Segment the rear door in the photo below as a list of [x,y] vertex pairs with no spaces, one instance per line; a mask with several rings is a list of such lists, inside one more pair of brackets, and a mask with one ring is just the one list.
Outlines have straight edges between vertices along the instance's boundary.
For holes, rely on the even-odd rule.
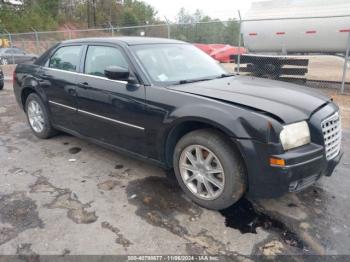
[[48,99],[53,122],[56,125],[70,130],[77,131],[77,106],[75,97],[77,85],[79,78],[78,69],[79,67],[83,49],[83,45],[71,45],[69,46],[62,46],[57,49],[47,62],[45,67],[42,67],[41,72],[39,72],[40,78],[42,79],[41,84],[44,89]]
[[85,61],[85,65],[82,69],[83,74],[80,79],[80,83],[77,92],[77,97],[80,133],[84,135],[115,146],[140,154],[144,154],[145,138],[144,122],[145,118],[145,88],[143,85],[129,84],[125,81],[120,81],[107,79],[104,74],[104,70],[109,66],[117,66],[132,69],[128,60],[122,49],[117,46],[109,46],[98,44],[87,46]]

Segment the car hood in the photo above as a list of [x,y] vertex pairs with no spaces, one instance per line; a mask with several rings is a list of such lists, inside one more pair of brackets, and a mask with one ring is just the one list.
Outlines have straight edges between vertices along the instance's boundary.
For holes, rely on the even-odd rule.
[[309,88],[279,81],[265,79],[245,76],[233,76],[235,77],[224,78],[187,84],[170,86],[169,89],[201,96],[226,102],[244,106],[271,114],[275,116],[287,124],[308,119],[314,111],[331,101],[329,98]]

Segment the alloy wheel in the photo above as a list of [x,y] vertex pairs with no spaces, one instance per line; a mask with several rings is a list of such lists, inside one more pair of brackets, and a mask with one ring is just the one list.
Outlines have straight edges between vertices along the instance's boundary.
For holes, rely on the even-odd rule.
[[31,126],[35,132],[40,133],[43,131],[45,122],[44,117],[44,115],[40,105],[37,101],[35,101],[33,100],[29,102],[28,107],[28,116],[29,122]]
[[224,190],[225,182],[225,177],[223,168],[218,158],[212,151],[205,147],[200,145],[191,145],[183,150],[180,156],[179,166],[181,177],[184,183],[189,190],[197,197],[206,200],[213,200],[219,197]]

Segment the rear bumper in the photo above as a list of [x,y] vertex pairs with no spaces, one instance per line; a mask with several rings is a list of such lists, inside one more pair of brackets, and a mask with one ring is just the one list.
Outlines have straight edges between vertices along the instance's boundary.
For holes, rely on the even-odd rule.
[[[279,197],[289,192],[298,192],[312,185],[323,176],[331,176],[335,168],[340,161],[342,156],[342,151],[334,159],[327,161],[325,156],[324,147],[316,144],[310,144],[287,152],[282,154],[276,155],[270,153],[272,150],[270,145],[250,140],[240,140],[238,142],[245,159],[248,176],[248,193],[251,197],[266,198],[272,198]],[[271,166],[269,163],[270,156],[286,160],[286,166],[282,167],[278,166]]]

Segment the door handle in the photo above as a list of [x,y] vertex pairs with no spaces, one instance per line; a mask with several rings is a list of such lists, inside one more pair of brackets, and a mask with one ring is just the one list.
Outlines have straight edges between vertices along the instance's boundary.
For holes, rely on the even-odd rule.
[[48,78],[53,77],[51,75],[44,73],[43,73],[39,75],[40,77],[44,78]]
[[86,89],[87,88],[89,88],[89,83],[87,82],[83,82],[79,84],[80,86]]

